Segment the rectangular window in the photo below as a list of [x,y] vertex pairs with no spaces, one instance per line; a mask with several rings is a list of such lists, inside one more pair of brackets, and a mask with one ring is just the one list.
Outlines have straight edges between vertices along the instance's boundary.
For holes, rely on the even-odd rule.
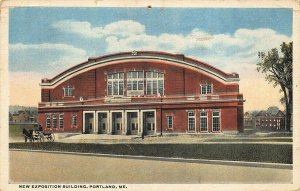
[[113,95],[118,95],[119,91],[118,93],[118,81],[114,81],[113,84]]
[[164,95],[164,87],[163,80],[159,80],[158,83],[159,93],[160,95]]
[[51,120],[50,122],[51,118],[50,114],[47,114],[46,117],[46,128],[50,128],[50,126]]
[[57,121],[56,114],[53,114],[52,117],[52,128],[56,128],[57,126]]
[[200,85],[201,89],[200,87],[201,91],[201,94],[212,94],[212,84],[204,84]]
[[143,87],[144,81],[144,72],[142,71],[131,71],[127,73],[127,84],[131,84],[131,88],[128,88],[127,91],[127,96],[131,96],[144,95],[144,85]]
[[157,89],[158,91],[157,84],[157,80],[153,80],[153,94],[157,95]]
[[108,86],[108,91],[107,95],[110,95],[108,96],[112,95],[112,82],[110,81],[109,80],[107,84]]
[[123,96],[124,94],[124,73],[114,73],[112,74],[108,74],[107,77],[107,95],[110,96]]
[[146,72],[146,94],[149,95],[160,95],[160,96],[164,95],[164,75],[163,73],[155,72]]
[[144,88],[144,81],[138,81],[138,90],[143,90]]
[[138,72],[131,72],[132,74],[132,78],[137,78],[138,74]]
[[200,114],[200,131],[206,131],[204,132],[208,131],[208,123],[207,112],[205,111],[201,111]]
[[195,131],[195,112],[188,112],[188,131]]
[[74,87],[70,86],[67,86],[63,88],[64,92],[64,96],[66,97],[75,95],[74,94]]
[[167,125],[168,129],[172,129],[173,127],[173,116],[167,116]]
[[119,77],[119,73],[114,73],[113,75],[113,79],[118,79]]
[[146,72],[146,78],[152,78],[152,73],[154,72]]
[[63,128],[64,126],[64,117],[63,119],[64,115],[63,114],[59,114],[59,128]]
[[144,78],[144,72],[143,71],[139,71],[138,74],[138,78]]
[[123,81],[119,81],[119,95],[123,95],[123,94],[124,90],[123,92],[124,86],[124,82]]
[[71,122],[73,126],[77,126],[77,117],[78,116],[74,115],[72,117],[72,122]]
[[220,131],[220,112],[218,111],[213,111],[212,114],[212,130],[213,132],[217,132]]
[[137,90],[137,81],[135,79],[133,82],[133,90]]
[[151,95],[152,91],[151,93],[152,85],[152,84],[150,80],[147,80],[146,83],[147,88],[146,89],[146,93],[147,95]]
[[212,92],[212,86],[211,85],[207,85],[207,91],[206,89],[207,93],[207,94],[211,94]]

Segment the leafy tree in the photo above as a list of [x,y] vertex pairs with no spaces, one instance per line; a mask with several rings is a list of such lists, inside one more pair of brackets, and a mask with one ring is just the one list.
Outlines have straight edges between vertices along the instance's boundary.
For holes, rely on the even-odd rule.
[[261,72],[265,74],[265,78],[269,83],[273,83],[273,87],[279,86],[282,93],[283,91],[283,98],[280,99],[281,102],[285,104],[286,116],[286,128],[289,132],[291,129],[291,121],[293,108],[292,107],[293,102],[292,79],[292,72],[293,50],[293,43],[291,42],[287,43],[283,42],[280,46],[281,46],[280,50],[280,54],[276,48],[272,49],[266,53],[262,52],[259,52],[258,55],[260,59],[260,63],[257,63],[257,68],[258,72]]
[[277,114],[279,110],[280,109],[276,106],[272,106],[268,108],[266,112],[272,114]]

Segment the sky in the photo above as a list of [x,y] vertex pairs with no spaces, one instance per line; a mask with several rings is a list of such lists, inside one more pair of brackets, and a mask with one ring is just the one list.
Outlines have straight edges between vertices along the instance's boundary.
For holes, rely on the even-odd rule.
[[70,67],[86,60],[90,57],[133,50],[149,50],[183,54],[188,57],[194,58],[205,62],[226,72],[236,72],[240,74],[240,91],[245,97],[244,111],[266,109],[270,106],[277,106],[281,109],[285,109],[279,100],[282,96],[279,92],[279,88],[275,88],[266,82],[263,74],[256,72],[256,65],[259,60],[257,55],[259,51],[267,51],[273,48],[278,48],[282,42],[292,42],[292,9],[271,8],[267,9],[258,8],[254,9],[198,8],[86,8],[58,8],[37,7],[33,8],[11,8],[9,12],[9,53],[10,105],[36,106],[40,100],[40,91],[39,82],[45,77],[50,78]]

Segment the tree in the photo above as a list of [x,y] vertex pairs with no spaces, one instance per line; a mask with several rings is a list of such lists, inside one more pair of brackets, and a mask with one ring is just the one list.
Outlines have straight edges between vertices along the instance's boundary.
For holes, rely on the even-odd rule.
[[266,112],[274,115],[278,113],[279,109],[277,106],[272,106],[268,108]]
[[262,52],[259,52],[258,55],[260,59],[260,63],[257,63],[257,71],[265,74],[265,78],[269,83],[273,83],[273,87],[280,86],[280,92],[283,92],[283,98],[280,99],[281,102],[285,104],[286,116],[286,130],[291,131],[291,121],[293,110],[292,106],[293,100],[292,81],[292,72],[293,50],[293,43],[291,42],[287,43],[283,42],[280,46],[281,53],[280,54],[276,48],[272,49],[266,53]]

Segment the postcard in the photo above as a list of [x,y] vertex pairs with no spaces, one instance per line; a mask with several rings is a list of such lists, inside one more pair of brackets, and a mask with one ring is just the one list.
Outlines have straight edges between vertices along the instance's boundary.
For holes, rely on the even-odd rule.
[[299,129],[299,110],[297,106],[299,90],[299,13],[299,1],[197,1],[193,2],[171,1],[89,1],[85,2],[71,1],[66,2],[48,1],[4,1],[1,5],[1,145],[1,190],[207,190],[299,190]]

